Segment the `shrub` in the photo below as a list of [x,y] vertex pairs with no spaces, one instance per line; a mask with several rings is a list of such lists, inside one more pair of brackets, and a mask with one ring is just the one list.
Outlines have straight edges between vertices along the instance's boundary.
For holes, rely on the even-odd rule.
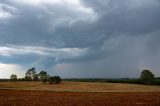
[[50,77],[49,76],[48,81],[51,85],[52,83],[59,84],[61,82],[61,78],[58,76],[52,76],[54,77]]
[[25,76],[25,81],[32,81],[32,78],[28,76]]
[[42,80],[42,83],[46,83],[47,81],[46,77],[45,79],[44,77]]
[[160,79],[156,79],[151,83],[155,85],[160,85]]

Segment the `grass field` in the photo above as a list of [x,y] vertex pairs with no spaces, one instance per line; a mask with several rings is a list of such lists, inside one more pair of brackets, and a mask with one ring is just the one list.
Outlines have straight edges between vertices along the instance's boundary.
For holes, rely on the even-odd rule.
[[10,89],[27,90],[32,90],[49,91],[64,91],[81,92],[152,92],[159,91],[160,93],[160,86],[152,86],[136,84],[129,84],[113,83],[109,83],[91,82],[69,82],[65,81],[60,84],[43,84],[40,82],[0,82],[0,89]]
[[108,83],[90,82],[63,82],[60,84],[43,84],[40,82],[0,82],[0,106],[118,106],[160,106],[160,86],[152,86],[133,84]]

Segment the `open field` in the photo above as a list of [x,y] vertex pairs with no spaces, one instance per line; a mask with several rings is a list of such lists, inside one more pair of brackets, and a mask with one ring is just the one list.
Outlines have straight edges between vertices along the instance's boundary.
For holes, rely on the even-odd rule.
[[0,106],[118,106],[159,106],[160,104],[160,92],[95,92],[61,92],[41,91],[34,91],[28,90],[30,91],[22,90],[0,90]]
[[134,84],[130,84],[110,83],[86,82],[63,82],[60,84],[43,84],[40,82],[0,82],[0,106],[113,106],[117,105],[124,106],[160,106],[160,86],[150,86]]
[[60,84],[43,84],[40,82],[0,82],[0,89],[9,89],[26,90],[32,90],[49,91],[64,91],[81,92],[156,92],[156,91],[160,92],[160,86],[151,86],[136,84],[129,84],[113,83],[109,83],[91,82],[69,82],[65,81]]

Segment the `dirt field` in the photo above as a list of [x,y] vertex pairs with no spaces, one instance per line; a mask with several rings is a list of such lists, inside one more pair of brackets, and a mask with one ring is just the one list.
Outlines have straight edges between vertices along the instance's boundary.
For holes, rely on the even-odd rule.
[[118,106],[160,106],[160,86],[151,86],[132,84],[124,84],[110,83],[106,83],[80,82],[61,82],[63,83],[57,85],[55,84],[49,85],[51,84],[43,84],[40,82],[0,82],[0,106]]
[[95,93],[91,92],[61,92],[41,91],[34,91],[16,90],[0,90],[0,106],[118,106],[159,106],[160,104],[160,92],[148,92],[150,93],[144,92],[120,92],[117,93],[113,92],[99,92]]

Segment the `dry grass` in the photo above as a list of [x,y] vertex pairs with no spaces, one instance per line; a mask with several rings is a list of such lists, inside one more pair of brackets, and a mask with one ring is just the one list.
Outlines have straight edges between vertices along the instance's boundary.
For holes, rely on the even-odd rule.
[[[43,84],[40,82],[0,82],[0,106],[118,106],[138,106],[136,105],[143,106],[160,106],[160,86],[150,86],[134,84],[109,83],[87,82],[63,82],[60,84]],[[73,92],[68,92],[71,91]]]
[[111,83],[107,83],[91,82],[63,82],[60,84],[51,84],[53,85],[47,84],[43,84],[40,82],[0,82],[0,89],[11,89],[28,90],[32,90],[49,91],[64,91],[81,92],[158,92],[156,91],[160,92],[160,86],[149,86],[145,85],[131,84]]

